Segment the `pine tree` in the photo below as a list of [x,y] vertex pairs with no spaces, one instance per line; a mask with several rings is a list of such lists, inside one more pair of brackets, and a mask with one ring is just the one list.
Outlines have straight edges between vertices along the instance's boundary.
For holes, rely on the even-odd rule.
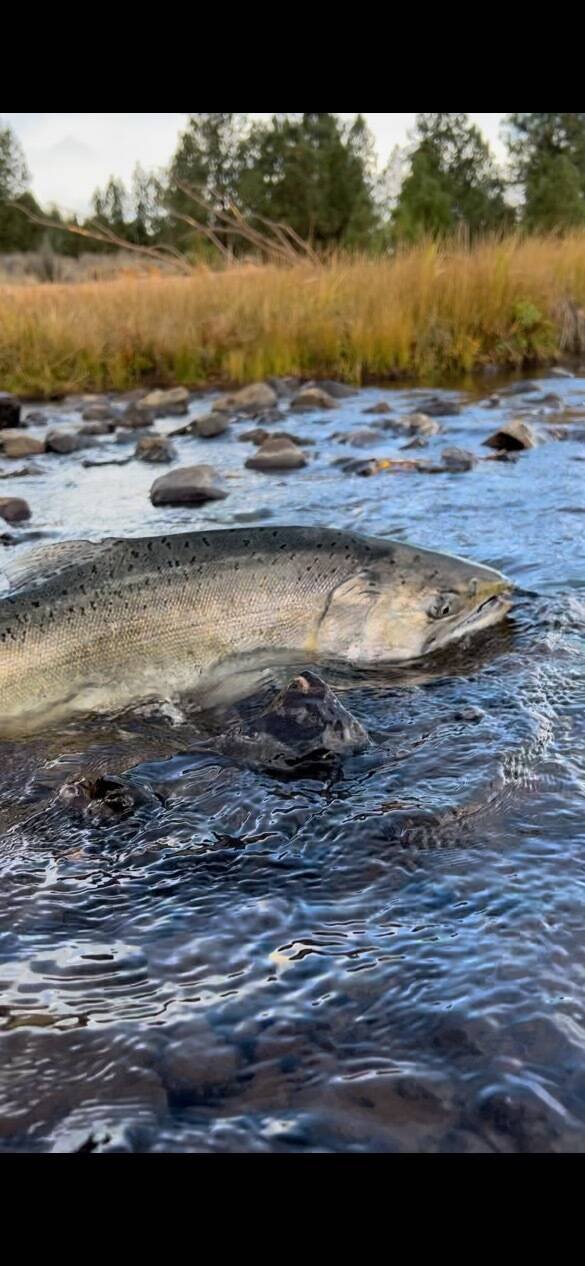
[[489,147],[466,113],[423,113],[417,115],[415,141],[409,174],[403,184],[393,219],[397,236],[413,240],[426,234],[445,235],[463,225],[472,235],[509,226],[513,217],[504,197],[504,183],[498,172]]

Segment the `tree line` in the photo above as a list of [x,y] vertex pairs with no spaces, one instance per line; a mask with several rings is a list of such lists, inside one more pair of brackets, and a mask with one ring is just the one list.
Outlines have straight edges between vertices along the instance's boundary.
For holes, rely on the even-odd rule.
[[[431,236],[439,238],[462,232],[469,238],[519,228],[529,232],[567,231],[585,224],[585,114],[508,114],[502,127],[508,156],[504,167],[499,167],[485,139],[466,113],[418,113],[409,146],[395,151],[383,172],[377,168],[373,140],[362,114],[346,121],[336,114],[274,114],[268,122],[252,120],[245,114],[191,114],[166,170],[149,173],[137,164],[130,188],[115,176],[93,195],[92,216],[74,221],[80,227],[101,226],[129,244],[173,248],[194,258],[220,252],[235,258],[254,249],[253,241],[237,234],[230,213],[234,207],[252,223],[282,224],[319,253],[343,249],[384,251]],[[88,247],[87,239],[70,234],[58,208],[43,209],[53,223],[50,229],[33,221],[43,213],[30,189],[30,178],[21,146],[11,128],[0,123],[0,252],[38,250],[42,245],[59,254],[76,255]],[[91,250],[113,249],[107,242],[92,243]]]

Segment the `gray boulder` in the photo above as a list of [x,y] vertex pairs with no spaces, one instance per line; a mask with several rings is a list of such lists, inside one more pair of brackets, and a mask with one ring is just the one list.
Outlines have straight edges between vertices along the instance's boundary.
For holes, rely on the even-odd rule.
[[152,435],[154,436],[142,436],[139,440],[134,454],[137,459],[154,464],[159,463],[167,463],[176,459],[176,452],[169,439],[163,436]]
[[157,479],[151,488],[150,497],[153,505],[194,505],[213,500],[225,499],[228,494],[218,483],[218,475],[214,468],[208,465],[196,465],[178,469]]
[[496,432],[484,441],[484,446],[503,451],[520,451],[534,448],[537,444],[537,437],[535,432],[529,424],[519,419],[515,419],[505,424]]
[[255,456],[248,459],[245,464],[247,468],[265,472],[270,472],[274,470],[294,470],[306,466],[307,460],[303,452],[290,439],[282,437],[278,439],[274,438],[267,440],[258,450]]

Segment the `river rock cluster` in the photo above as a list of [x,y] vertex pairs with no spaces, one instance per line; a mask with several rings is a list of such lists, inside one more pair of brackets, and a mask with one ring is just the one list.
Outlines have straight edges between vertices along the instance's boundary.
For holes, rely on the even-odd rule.
[[[31,478],[44,473],[46,460],[73,458],[83,467],[126,466],[135,461],[169,467],[150,486],[152,506],[195,506],[228,498],[230,489],[225,477],[212,464],[215,443],[249,444],[253,450],[235,463],[259,477],[299,475],[318,459],[320,442],[339,447],[339,455],[330,459],[341,475],[369,477],[383,474],[462,475],[474,471],[481,462],[510,461],[544,442],[582,437],[575,424],[585,417],[585,410],[568,409],[559,390],[543,390],[534,382],[517,382],[486,398],[477,407],[503,410],[506,416],[486,436],[478,425],[478,451],[462,448],[457,442],[458,420],[467,402],[457,393],[415,393],[411,410],[398,407],[391,397],[368,401],[360,411],[360,389],[334,380],[307,381],[286,377],[252,383],[226,394],[196,394],[183,387],[138,389],[119,397],[82,396],[40,408],[27,405],[8,393],[0,393],[0,480]],[[0,518],[10,525],[27,523],[35,511],[22,496],[0,496]],[[351,429],[335,427],[335,420],[346,421],[348,405],[353,419],[361,412],[365,424]],[[300,435],[286,427],[302,416],[307,434]],[[9,532],[1,537],[5,545],[12,542]],[[389,454],[383,450],[391,443],[397,450]],[[346,449],[362,450],[353,457]]]

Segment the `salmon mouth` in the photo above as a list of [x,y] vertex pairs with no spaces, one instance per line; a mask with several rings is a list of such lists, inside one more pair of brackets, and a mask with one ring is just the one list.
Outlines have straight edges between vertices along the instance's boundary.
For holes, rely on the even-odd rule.
[[468,635],[491,627],[502,620],[512,607],[512,587],[510,586],[488,596],[470,612],[462,618],[454,620],[450,627],[446,626],[440,633],[434,634],[427,640],[424,651],[425,655],[443,648],[452,642]]

